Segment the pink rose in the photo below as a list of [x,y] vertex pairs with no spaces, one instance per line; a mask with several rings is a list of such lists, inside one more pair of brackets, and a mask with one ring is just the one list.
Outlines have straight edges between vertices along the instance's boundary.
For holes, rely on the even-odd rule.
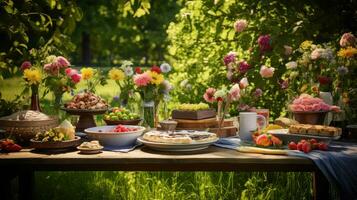
[[236,61],[236,53],[234,52],[229,52],[224,58],[223,60],[225,65],[228,66],[229,66]]
[[313,104],[312,107],[312,111],[320,111],[322,109],[320,104]]
[[32,66],[31,62],[27,61],[24,61],[21,65],[21,70],[25,71],[23,70],[28,69],[32,67]]
[[239,33],[243,31],[247,26],[248,25],[246,20],[244,19],[238,19],[234,24],[235,31]]
[[60,67],[65,68],[69,66],[70,66],[70,65],[69,61],[65,58],[61,56],[58,56],[56,59],[57,62]]
[[71,74],[71,78],[74,83],[76,83],[80,82],[81,78],[81,74],[76,73],[72,75]]
[[249,84],[248,79],[245,77],[241,79],[239,83],[240,88],[242,89],[246,88]]
[[206,102],[213,103],[215,101],[217,100],[214,98],[214,95],[216,91],[216,89],[212,88],[208,88],[203,96],[203,98],[204,98]]
[[340,107],[336,106],[330,106],[330,111],[335,112],[341,112],[341,111]]
[[263,92],[260,88],[257,88],[254,92],[254,96],[257,97],[258,97],[262,96]]
[[233,101],[238,101],[240,98],[240,86],[238,84],[234,84],[236,85],[233,85],[229,92],[230,96]]
[[272,46],[271,48],[271,39],[270,35],[263,35],[259,36],[259,37],[257,41],[261,52],[263,53],[267,51],[271,50]]
[[323,54],[324,49],[318,48],[312,51],[310,56],[312,60],[316,60],[320,58],[321,58],[322,52]]
[[355,36],[351,33],[344,33],[341,38],[339,44],[340,42],[340,46],[343,47],[354,46],[356,44],[357,40]]
[[260,73],[260,75],[264,78],[269,78],[273,76],[274,74],[275,68],[271,67],[266,67],[265,65],[261,66]]
[[66,75],[69,77],[70,77],[75,74],[78,74],[78,71],[76,69],[68,68],[65,70]]
[[227,79],[231,81],[233,76],[233,72],[231,70],[227,70],[227,76],[226,74]]

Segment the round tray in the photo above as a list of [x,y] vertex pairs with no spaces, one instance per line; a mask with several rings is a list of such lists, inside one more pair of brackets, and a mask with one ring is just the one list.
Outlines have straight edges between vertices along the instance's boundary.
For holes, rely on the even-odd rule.
[[137,125],[143,120],[141,119],[125,120],[108,120],[104,119],[105,123],[108,125],[120,125],[118,124],[127,125]]
[[44,142],[38,141],[31,139],[30,142],[31,147],[37,149],[63,149],[72,148],[78,146],[82,142],[80,137],[76,136],[75,135],[75,139],[71,140],[54,142]]
[[141,137],[140,136],[137,140],[142,143],[146,146],[152,149],[160,151],[182,152],[192,151],[196,151],[205,149],[218,140],[218,139],[207,142],[194,143],[190,144],[173,144],[154,142],[148,141],[144,139]]
[[95,115],[104,114],[108,109],[109,108],[105,109],[97,109],[93,110],[89,109],[70,109],[62,107],[61,110],[65,111],[69,114],[74,115],[86,115],[84,114]]

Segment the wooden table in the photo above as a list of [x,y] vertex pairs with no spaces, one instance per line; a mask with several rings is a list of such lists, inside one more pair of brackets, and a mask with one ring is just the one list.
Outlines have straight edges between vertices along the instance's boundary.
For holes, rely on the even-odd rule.
[[[26,199],[32,198],[33,176],[33,171],[97,171],[101,170],[122,171],[296,171],[312,172],[314,175],[314,199],[327,199],[329,185],[326,179],[316,167],[314,163],[308,159],[299,157],[276,155],[269,155],[241,153],[234,150],[218,148],[213,146],[205,150],[200,151],[196,153],[179,153],[157,152],[144,147],[140,148],[128,153],[110,152],[106,151],[100,154],[92,155],[81,155],[77,151],[57,154],[44,154],[38,153],[28,150],[24,150],[18,153],[0,154],[0,165],[2,172],[6,171],[15,173],[19,178],[19,186],[20,196]],[[2,188],[7,187],[3,185]]]

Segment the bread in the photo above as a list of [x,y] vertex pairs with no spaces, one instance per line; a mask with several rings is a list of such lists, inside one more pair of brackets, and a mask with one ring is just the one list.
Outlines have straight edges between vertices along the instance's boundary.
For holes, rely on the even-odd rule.
[[285,128],[287,128],[291,126],[292,125],[298,124],[300,123],[295,120],[283,117],[278,117],[280,118],[275,119],[274,124],[279,125]]
[[329,126],[317,125],[301,124],[297,124],[295,125],[291,125],[289,128],[289,133],[292,134],[298,134],[307,135],[318,136],[331,137],[335,137],[341,135],[342,131],[340,128],[333,127]]

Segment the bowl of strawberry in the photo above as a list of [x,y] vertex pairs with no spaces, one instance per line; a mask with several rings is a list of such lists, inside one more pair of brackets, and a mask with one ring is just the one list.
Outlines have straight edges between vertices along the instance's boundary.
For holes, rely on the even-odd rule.
[[308,140],[303,139],[296,143],[293,141],[292,141],[288,144],[288,148],[291,150],[297,150],[301,151],[305,153],[308,153],[314,150],[318,150],[327,151],[328,149],[328,144],[324,143],[326,142],[319,141],[319,143],[316,139],[312,139]]
[[84,131],[90,140],[97,140],[104,146],[124,147],[128,147],[134,144],[135,143],[137,138],[142,135],[142,134],[145,130],[145,127],[140,126],[128,125],[122,125],[120,124],[116,126],[102,126],[89,128],[84,130]]

